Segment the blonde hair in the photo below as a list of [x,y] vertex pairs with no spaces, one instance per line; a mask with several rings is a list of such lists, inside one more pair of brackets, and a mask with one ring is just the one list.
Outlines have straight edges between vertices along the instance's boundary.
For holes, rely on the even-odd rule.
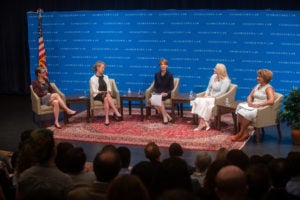
[[103,65],[104,65],[105,68],[106,66],[106,64],[102,61],[98,61],[93,65],[92,69],[95,71],[97,71],[97,67]]
[[217,63],[215,67],[217,70],[217,74],[220,79],[224,79],[227,78],[229,79],[227,72],[226,66],[224,64],[220,63],[218,63],[218,65]]
[[168,65],[168,60],[164,58],[162,58],[160,59],[158,65],[159,63],[159,67],[161,64],[165,64]]
[[272,80],[273,74],[273,72],[267,69],[261,69],[257,71],[257,75],[262,77],[265,82],[268,83]]

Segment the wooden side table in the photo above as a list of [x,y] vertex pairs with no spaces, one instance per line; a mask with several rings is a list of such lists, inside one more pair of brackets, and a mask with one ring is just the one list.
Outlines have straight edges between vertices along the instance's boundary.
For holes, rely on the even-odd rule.
[[120,95],[120,100],[121,114],[123,117],[123,101],[126,100],[128,101],[129,115],[131,115],[132,101],[138,101],[140,104],[141,122],[142,121],[144,120],[144,115],[143,111],[144,105],[145,95],[144,93],[132,92],[129,94],[125,94],[121,96]]
[[179,106],[180,112],[180,117],[183,117],[183,104],[186,103],[191,103],[189,102],[195,98],[191,99],[189,96],[189,94],[183,93],[179,94],[178,94],[172,98],[171,97],[172,105],[172,115],[175,115],[175,111],[174,110],[175,106]]
[[221,127],[221,115],[228,113],[231,113],[233,118],[235,134],[236,133],[238,132],[237,118],[236,111],[237,105],[241,102],[233,101],[235,102],[230,102],[230,104],[228,105],[225,104],[225,102],[223,102],[219,104],[215,105],[217,106],[217,116],[215,117],[216,127],[219,131]]
[[[86,105],[86,113],[87,111],[86,120],[88,122],[90,122],[90,101],[89,97],[82,95],[77,94],[74,94],[70,95],[66,95],[66,104],[69,108],[71,104],[82,103]],[[64,122],[65,124],[69,123],[69,116],[64,111]]]

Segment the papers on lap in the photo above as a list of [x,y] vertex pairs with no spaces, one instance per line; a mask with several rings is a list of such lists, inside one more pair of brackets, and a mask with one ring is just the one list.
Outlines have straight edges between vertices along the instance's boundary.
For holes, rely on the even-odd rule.
[[255,108],[248,106],[248,103],[246,102],[242,102],[244,103],[241,103],[237,106],[240,107],[241,107],[247,110],[254,110]]
[[151,98],[150,99],[151,105],[156,106],[161,106],[162,100],[162,95],[160,94],[152,94]]

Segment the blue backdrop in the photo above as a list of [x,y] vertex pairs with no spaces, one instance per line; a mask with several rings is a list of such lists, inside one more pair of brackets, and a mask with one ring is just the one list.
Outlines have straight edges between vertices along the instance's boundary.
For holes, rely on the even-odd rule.
[[[300,12],[290,11],[226,10],[131,10],[117,11],[97,11],[47,12],[43,13],[43,32],[47,57],[47,64],[50,80],[56,83],[64,93],[71,94],[88,92],[89,88],[88,81],[93,74],[92,67],[97,60],[103,60],[107,66],[105,73],[111,78],[115,79],[121,93],[125,93],[130,87],[132,91],[145,90],[153,80],[155,72],[159,70],[158,63],[159,59],[163,57],[169,60],[169,71],[181,79],[179,92],[186,93],[192,90],[196,93],[205,90],[216,63],[224,63],[227,67],[228,73],[233,83],[239,85],[236,98],[244,101],[256,82],[256,70],[262,68],[271,69],[274,73],[274,77],[271,83],[277,92],[285,94],[294,86],[299,87],[300,43]],[[30,56],[31,78],[35,79],[34,70],[37,65],[38,55],[38,15],[34,13],[28,13],[28,24]]]

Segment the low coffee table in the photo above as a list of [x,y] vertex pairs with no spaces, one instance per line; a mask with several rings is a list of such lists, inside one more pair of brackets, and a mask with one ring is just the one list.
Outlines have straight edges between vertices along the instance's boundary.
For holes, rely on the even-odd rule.
[[233,114],[232,115],[233,120],[234,124],[234,129],[236,134],[238,130],[237,119],[236,111],[237,105],[241,102],[235,101],[234,102],[230,102],[230,104],[228,105],[225,104],[225,102],[223,102],[219,104],[215,105],[217,106],[217,113],[218,113],[215,119],[216,125],[216,127],[219,131],[221,127],[221,115],[229,113]]
[[129,115],[131,115],[132,101],[139,101],[140,105],[141,121],[145,120],[144,119],[144,115],[143,111],[144,105],[143,101],[145,100],[145,95],[144,93],[132,92],[128,94],[123,94],[121,97],[120,95],[121,112],[122,117],[123,115],[123,101],[126,100],[128,101]]
[[[87,111],[86,120],[88,122],[90,122],[90,102],[89,97],[82,95],[77,94],[74,94],[70,95],[66,95],[66,104],[69,108],[71,104],[82,103],[86,105],[86,113]],[[64,111],[64,122],[65,124],[69,123],[69,116]]]

